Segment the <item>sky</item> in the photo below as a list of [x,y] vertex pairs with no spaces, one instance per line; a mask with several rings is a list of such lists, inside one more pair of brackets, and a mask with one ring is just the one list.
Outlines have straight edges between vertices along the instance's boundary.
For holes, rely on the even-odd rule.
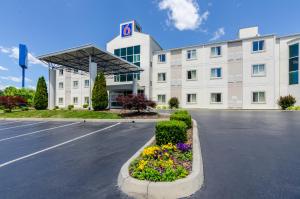
[[29,52],[29,67],[26,71],[26,87],[35,89],[38,77],[43,76],[48,79],[48,67],[39,61],[36,56],[85,44],[91,43],[103,49],[107,48],[105,44],[119,34],[119,24],[134,19],[141,25],[143,32],[151,35],[165,49],[237,38],[238,29],[246,27],[259,26],[260,35],[269,34],[275,34],[280,36],[289,34],[300,33],[300,11],[300,0],[170,0],[52,0],[2,0],[0,4],[0,91],[9,86],[21,87],[21,69],[18,65],[18,45],[22,43],[27,45]]

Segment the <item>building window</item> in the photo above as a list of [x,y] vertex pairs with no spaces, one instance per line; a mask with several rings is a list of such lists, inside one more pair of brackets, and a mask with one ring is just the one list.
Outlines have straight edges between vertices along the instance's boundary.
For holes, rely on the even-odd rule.
[[89,87],[89,80],[85,80],[84,83],[84,85],[86,88]]
[[73,70],[75,74],[78,74],[78,69],[75,69]]
[[211,55],[212,57],[216,57],[221,56],[221,46],[216,46],[218,47],[211,47]]
[[192,60],[197,58],[197,53],[196,49],[192,49],[194,50],[187,50],[187,60]]
[[124,82],[133,81],[133,77],[134,78],[138,80],[140,80],[140,74],[139,72],[137,73],[128,73],[124,74],[114,75],[114,82]]
[[64,87],[63,82],[59,82],[59,89],[63,89]]
[[265,64],[254,64],[256,65],[252,65],[252,76],[264,76],[266,75],[265,70]]
[[76,89],[78,88],[78,81],[73,81],[73,88]]
[[158,82],[165,82],[166,80],[166,73],[158,73]]
[[60,69],[59,72],[59,76],[63,76],[64,72],[63,69]]
[[59,98],[58,101],[59,105],[62,105],[63,103],[63,98]]
[[132,46],[124,48],[116,49],[114,50],[114,54],[119,57],[138,66],[140,66],[140,54],[141,48],[140,50],[140,45],[136,45],[138,46]]
[[73,97],[73,104],[77,105],[78,103],[78,97]]
[[266,100],[265,96],[265,92],[258,91],[260,92],[253,92],[252,95],[252,103],[263,103],[267,102],[264,100]]
[[166,95],[158,95],[157,98],[158,99],[158,103],[166,103]]
[[159,54],[158,57],[158,62],[161,63],[165,63],[166,61],[166,54]]
[[220,93],[211,93],[211,103],[222,103],[222,94]]
[[197,78],[197,71],[195,70],[190,70],[188,71],[187,72],[187,80],[196,80]]
[[299,84],[299,44],[295,44],[290,46],[289,47],[289,85]]
[[265,43],[264,45],[265,41],[264,40],[260,40],[258,41],[253,41],[252,44],[252,51],[255,52],[263,51],[265,48]]
[[197,101],[196,94],[187,94],[187,103],[197,103]]
[[[125,60],[136,65],[136,66],[140,67],[141,63],[140,62],[140,55],[141,49],[140,45],[136,45],[138,46],[132,46],[124,48],[116,49],[114,50],[114,54],[119,57],[120,57]],[[140,73],[130,73],[126,74],[122,74],[122,78],[121,79],[121,75],[114,75],[114,82],[121,82],[132,81],[132,77],[136,77],[137,80],[140,80]]]
[[89,104],[89,97],[84,97],[84,104]]
[[220,68],[212,68],[211,71],[211,78],[213,79],[222,78],[222,69]]

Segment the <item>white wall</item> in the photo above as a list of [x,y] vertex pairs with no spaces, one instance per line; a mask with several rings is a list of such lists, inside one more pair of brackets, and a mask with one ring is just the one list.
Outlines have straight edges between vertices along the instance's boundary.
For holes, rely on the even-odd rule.
[[[259,40],[265,40],[265,50],[261,52],[252,52],[252,42],[257,40],[257,38],[253,39],[245,40],[243,42],[243,108],[248,109],[262,109],[260,108],[268,109],[272,109],[277,108],[277,94],[276,96],[277,88],[275,83],[276,71],[277,71],[275,61],[275,39],[272,35],[271,37],[267,37],[259,38]],[[252,76],[252,64],[265,64],[266,75],[261,77],[256,77]],[[264,91],[266,96],[266,102],[260,104],[252,102],[252,92],[256,91]]]

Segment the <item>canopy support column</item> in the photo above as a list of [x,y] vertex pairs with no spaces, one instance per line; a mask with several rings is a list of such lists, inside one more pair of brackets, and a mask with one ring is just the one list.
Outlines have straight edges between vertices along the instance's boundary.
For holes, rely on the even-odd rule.
[[90,86],[89,97],[90,95],[89,100],[89,109],[93,108],[92,107],[92,92],[94,85],[95,79],[97,75],[97,63],[92,62],[91,59],[92,59],[90,55],[89,57],[89,76]]
[[137,85],[137,81],[136,77],[134,77],[132,83],[132,91],[133,95],[137,95],[138,93]]
[[50,67],[50,63],[49,66],[49,81],[48,86],[49,84],[48,102],[48,109],[54,109],[54,108],[56,105],[56,92],[55,94],[56,90],[56,70],[54,70],[54,69]]

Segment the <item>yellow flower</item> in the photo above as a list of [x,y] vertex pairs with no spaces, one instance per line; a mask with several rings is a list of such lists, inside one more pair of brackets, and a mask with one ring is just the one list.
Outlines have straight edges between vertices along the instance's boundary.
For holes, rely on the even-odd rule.
[[176,145],[171,144],[173,143],[169,143],[167,144],[162,146],[162,150],[176,150],[177,149]]
[[163,154],[168,157],[171,156],[166,152]]
[[143,170],[146,165],[147,165],[148,161],[142,160],[139,162],[138,168],[139,170]]
[[152,147],[148,147],[143,150],[142,154],[143,158],[145,156],[153,156],[156,151],[160,151],[160,147],[156,146],[150,146]]

